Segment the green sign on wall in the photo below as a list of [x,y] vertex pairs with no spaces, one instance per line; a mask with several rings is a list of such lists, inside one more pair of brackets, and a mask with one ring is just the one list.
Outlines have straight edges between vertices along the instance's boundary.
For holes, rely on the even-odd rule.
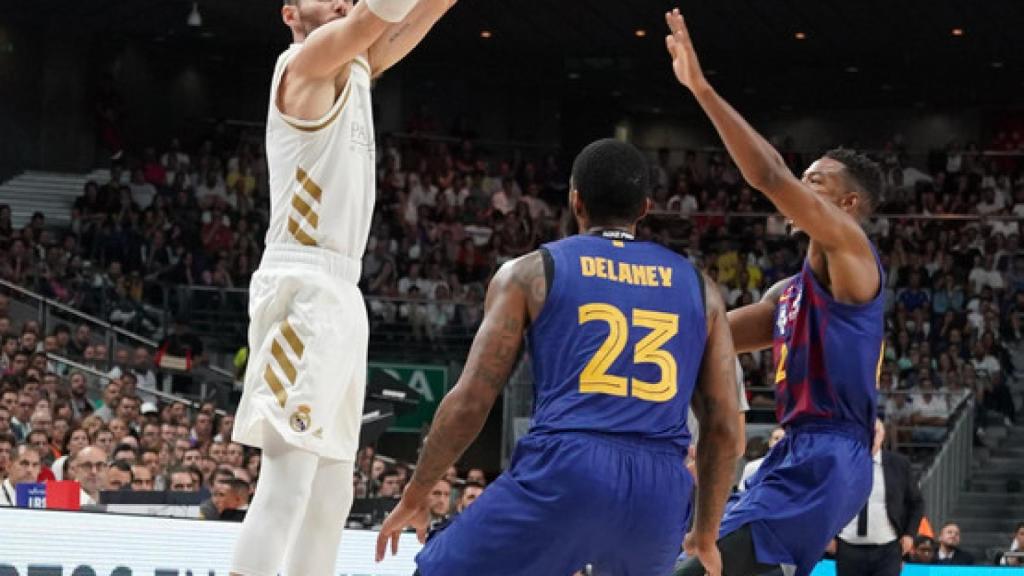
[[398,417],[389,431],[394,432],[409,432],[416,433],[420,432],[423,426],[431,422],[441,400],[448,389],[448,370],[445,366],[392,363],[369,362],[368,367],[368,379],[372,378],[375,372],[382,372],[395,378],[421,395],[421,399],[417,408],[413,411]]

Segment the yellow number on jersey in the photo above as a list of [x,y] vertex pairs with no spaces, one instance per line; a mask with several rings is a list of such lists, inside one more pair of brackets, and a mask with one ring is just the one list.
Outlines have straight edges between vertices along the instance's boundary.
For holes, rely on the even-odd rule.
[[[678,333],[678,315],[661,312],[635,309],[632,315],[632,324],[652,330],[636,344],[634,351],[634,363],[649,363],[660,367],[661,379],[655,383],[647,382],[636,378],[632,378],[632,397],[653,402],[665,402],[674,398],[677,392],[677,365],[674,357],[661,347]],[[613,306],[601,303],[592,303],[579,307],[579,324],[597,320],[606,322],[609,326],[609,334],[580,375],[580,393],[601,393],[624,397],[629,395],[628,379],[624,377],[608,374],[608,370],[625,348],[629,332],[629,326],[623,313]]]
[[636,378],[632,379],[634,397],[654,402],[664,402],[672,399],[677,393],[677,365],[673,356],[661,347],[678,333],[678,315],[661,312],[642,310],[633,310],[633,324],[653,330],[637,343],[634,354],[634,363],[653,363],[661,369],[661,380],[656,383],[649,383]]
[[775,380],[775,385],[786,379],[786,364],[788,353],[788,348],[784,342],[781,349]]
[[625,318],[620,310],[607,304],[593,303],[579,307],[579,324],[594,321],[605,321],[609,326],[609,335],[580,375],[580,393],[601,393],[624,397],[628,395],[627,378],[608,374],[607,371],[625,348],[628,335],[628,326]]

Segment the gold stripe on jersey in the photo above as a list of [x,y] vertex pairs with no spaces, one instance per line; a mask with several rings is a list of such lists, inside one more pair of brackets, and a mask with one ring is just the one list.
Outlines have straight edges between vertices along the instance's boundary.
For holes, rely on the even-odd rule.
[[322,190],[319,185],[310,178],[308,174],[300,166],[296,170],[296,178],[303,188],[310,196],[314,200],[317,202],[321,202]]
[[291,204],[299,216],[309,222],[309,223],[315,230],[318,226],[318,215],[311,205],[307,204],[298,194],[293,195]]
[[294,365],[291,361],[278,341],[275,338],[272,343],[272,347],[271,351],[273,356],[284,373],[286,377],[291,384],[294,384],[297,376],[297,371]]
[[302,244],[308,246],[317,246],[317,242],[302,229],[299,222],[289,216],[288,225],[288,231]]
[[282,406],[283,409],[287,401],[288,396],[281,382],[268,362],[265,369],[264,379],[274,394],[281,408]]
[[316,132],[325,128],[334,122],[340,115],[347,103],[351,90],[351,78],[347,82],[339,99],[341,103],[337,107],[328,117],[318,124],[312,125],[305,125],[297,123],[282,113],[280,117],[291,127],[304,132]]

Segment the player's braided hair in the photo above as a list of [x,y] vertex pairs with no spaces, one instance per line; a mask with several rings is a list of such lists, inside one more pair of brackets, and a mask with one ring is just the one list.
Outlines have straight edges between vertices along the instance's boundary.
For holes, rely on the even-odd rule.
[[823,157],[829,158],[841,163],[845,166],[847,175],[860,191],[865,193],[869,202],[869,212],[874,210],[881,204],[883,184],[881,170],[878,164],[865,155],[854,150],[841,147],[827,151]]

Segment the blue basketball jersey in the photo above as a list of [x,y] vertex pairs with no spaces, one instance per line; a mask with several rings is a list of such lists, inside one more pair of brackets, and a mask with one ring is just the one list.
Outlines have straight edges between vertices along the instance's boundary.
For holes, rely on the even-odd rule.
[[[860,306],[838,303],[815,277],[809,262],[805,260],[802,271],[791,279],[779,299],[773,333],[773,353],[776,369],[776,416],[781,425],[788,426],[808,421],[830,421],[851,423],[861,428],[869,442],[873,436],[877,405],[877,384],[884,353],[884,291],[880,290],[873,300]],[[884,286],[885,278],[884,271],[879,263],[880,282]]]
[[707,334],[702,278],[684,257],[653,243],[590,235],[579,235],[544,245],[553,266],[546,303],[527,334],[534,371],[534,422],[530,433],[589,431],[663,441],[685,448],[691,439],[686,425],[687,411],[703,357]]

